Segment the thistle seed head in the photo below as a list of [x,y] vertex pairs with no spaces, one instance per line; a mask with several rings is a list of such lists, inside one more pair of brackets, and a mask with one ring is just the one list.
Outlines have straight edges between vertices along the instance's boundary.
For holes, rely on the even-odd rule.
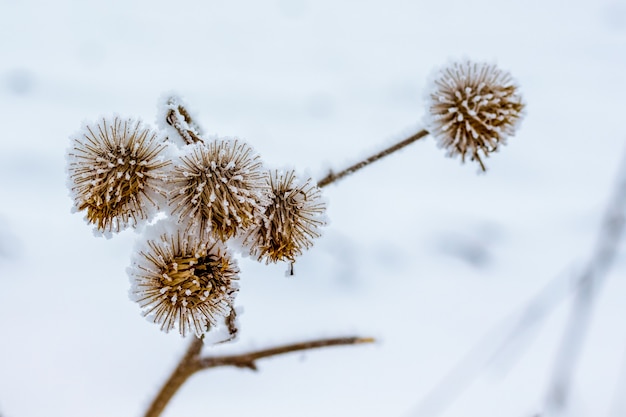
[[262,210],[266,192],[264,176],[260,159],[246,143],[236,140],[223,140],[219,139],[206,145],[201,143],[188,147],[189,151],[175,165],[170,182],[171,192],[170,203],[173,207],[172,214],[178,215],[181,222],[187,222],[190,228],[199,229],[199,234],[203,235],[207,230],[214,236],[224,241],[250,226]]
[[503,71],[492,65],[466,61],[455,63],[439,72],[428,98],[427,130],[439,141],[439,145],[447,149],[450,156],[460,155],[463,162],[467,153],[471,160],[477,160],[484,172],[485,166],[481,158],[481,151],[484,158],[497,149],[500,144],[505,144],[508,137],[513,135],[523,114],[524,105],[516,85],[508,72]]
[[156,133],[145,127],[139,121],[115,117],[111,119],[103,118],[99,123],[86,125],[82,131],[71,138],[71,146],[68,152],[68,184],[74,199],[75,208],[79,211],[86,210],[86,220],[95,226],[98,231],[106,233],[117,232],[129,226],[135,227],[140,220],[147,220],[157,206],[156,198],[160,195],[165,195],[163,188],[165,176],[165,167],[170,163],[163,160],[162,155],[166,146]]
[[223,246],[217,242],[200,238],[195,235],[187,235],[179,232],[172,234],[166,233],[153,240],[148,240],[146,249],[141,251],[129,270],[129,275],[132,283],[130,295],[141,307],[145,316],[155,323],[160,325],[162,330],[166,332],[176,328],[184,338],[189,332],[199,336],[225,320],[230,314],[238,288],[237,282],[239,270]]
[[245,242],[250,248],[250,253],[260,261],[270,262],[287,261],[294,262],[296,257],[312,246],[314,238],[320,237],[319,228],[326,224],[324,216],[326,205],[322,199],[320,189],[309,179],[303,182],[298,181],[294,171],[278,172],[273,170],[267,178],[269,188],[271,192],[269,201],[262,221],[248,232]]

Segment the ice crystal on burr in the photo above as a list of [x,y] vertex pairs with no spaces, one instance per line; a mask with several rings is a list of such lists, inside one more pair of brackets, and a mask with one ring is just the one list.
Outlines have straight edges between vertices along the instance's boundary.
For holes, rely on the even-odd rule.
[[261,161],[249,145],[239,140],[217,139],[207,144],[201,143],[187,147],[186,152],[175,165],[170,182],[172,214],[179,217],[180,221],[188,224],[187,230],[197,229],[201,235],[208,231],[214,236],[224,241],[251,226],[262,211],[266,196],[265,184]]
[[138,251],[132,264],[128,271],[131,281],[130,297],[138,302],[144,313],[150,320],[161,326],[161,330],[168,332],[173,329],[177,329],[183,337],[191,333],[200,336],[214,327],[224,323],[231,313],[238,288],[238,268],[223,245],[216,241],[176,231],[164,233],[155,239],[149,239],[145,248]]
[[256,257],[260,261],[270,262],[287,261],[294,262],[296,257],[313,245],[313,239],[320,237],[319,228],[325,224],[325,213],[326,205],[322,198],[320,189],[309,179],[305,181],[299,181],[294,171],[289,170],[285,172],[277,171],[272,171],[267,178],[270,198],[262,221],[248,232],[245,242],[250,246],[251,255]]
[[440,146],[447,149],[450,156],[460,155],[463,162],[467,155],[480,164],[482,170],[486,170],[482,159],[497,149],[500,144],[505,144],[508,137],[513,135],[522,117],[524,106],[517,86],[508,72],[501,70],[494,65],[465,61],[456,63],[445,68],[438,73],[428,98],[427,130],[438,140]]
[[98,231],[107,234],[119,231],[129,226],[137,226],[140,221],[147,220],[158,207],[158,195],[164,195],[163,185],[166,174],[164,169],[170,163],[162,158],[166,145],[158,134],[136,120],[114,117],[101,119],[98,123],[85,125],[81,132],[71,137],[71,144],[68,154],[68,185],[73,196],[75,208],[79,211],[86,211],[86,220],[95,226]]

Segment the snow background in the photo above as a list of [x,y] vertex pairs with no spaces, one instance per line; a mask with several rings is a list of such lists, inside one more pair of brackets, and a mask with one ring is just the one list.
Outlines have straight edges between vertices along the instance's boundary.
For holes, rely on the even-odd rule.
[[[495,62],[516,77],[527,104],[527,115],[517,135],[497,154],[487,160],[488,174],[477,175],[477,166],[450,159],[428,138],[326,189],[331,223],[322,239],[296,265],[297,277],[284,278],[284,268],[241,261],[240,340],[212,352],[234,352],[321,337],[356,335],[378,337],[376,345],[336,348],[259,361],[260,372],[223,368],[195,375],[174,399],[163,416],[235,415],[240,416],[427,416],[419,404],[476,344],[480,354],[496,347],[500,330],[510,331],[511,320],[538,291],[559,275],[571,278],[586,264],[624,151],[624,98],[626,83],[626,2],[617,0],[537,1],[371,1],[290,0],[217,2],[113,1],[104,2],[0,0],[0,412],[3,417],[68,416],[140,416],[187,344],[176,334],[165,334],[144,319],[128,297],[127,267],[136,235],[129,231],[111,240],[94,238],[79,214],[72,214],[64,174],[68,137],[85,121],[116,112],[155,124],[156,102],[161,93],[174,90],[185,97],[206,133],[246,138],[270,165],[292,165],[320,176],[329,167],[338,168],[418,129],[424,112],[423,96],[430,70],[458,57]],[[448,401],[442,416],[530,416],[541,410],[571,299],[567,299],[522,343],[471,381],[467,389]],[[601,293],[575,378],[570,416],[626,416],[625,256],[622,250]]]

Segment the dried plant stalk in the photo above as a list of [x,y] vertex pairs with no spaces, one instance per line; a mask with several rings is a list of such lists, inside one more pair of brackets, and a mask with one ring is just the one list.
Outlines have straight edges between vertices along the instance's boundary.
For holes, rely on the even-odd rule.
[[301,351],[336,346],[344,346],[371,343],[375,342],[375,338],[349,337],[322,339],[279,346],[237,355],[200,357],[203,342],[202,338],[194,338],[190,343],[187,350],[181,360],[148,408],[145,417],[158,417],[179,389],[190,376],[199,371],[217,367],[230,366],[257,370],[256,361],[264,358]]
[[169,109],[166,115],[166,122],[177,130],[177,131],[187,145],[200,142],[204,142],[201,136],[201,128],[194,122],[186,108],[180,103],[178,97],[170,97],[167,101],[167,105]]
[[329,172],[325,177],[318,181],[318,187],[322,188],[341,179],[346,176],[351,174],[365,167],[374,162],[399,150],[428,135],[430,133],[426,130],[420,130],[420,131],[406,139],[403,140],[386,149],[367,158],[337,173]]

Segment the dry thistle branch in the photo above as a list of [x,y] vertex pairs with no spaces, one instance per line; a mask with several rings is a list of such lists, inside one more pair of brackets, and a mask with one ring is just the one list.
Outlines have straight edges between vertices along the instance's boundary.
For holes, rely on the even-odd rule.
[[323,178],[319,180],[317,185],[321,188],[339,180],[346,176],[351,174],[384,157],[389,155],[428,135],[429,132],[425,130],[421,130],[407,139],[397,143],[388,148],[365,159],[335,174],[331,171]]
[[188,145],[193,143],[204,142],[201,136],[201,129],[193,120],[187,110],[177,97],[172,97],[167,98],[167,106],[168,110],[166,116],[166,122],[177,130],[180,136]]
[[203,337],[193,337],[185,353],[172,373],[154,399],[145,414],[145,417],[156,417],[160,416],[162,412],[175,394],[186,381],[196,370],[194,366],[194,362],[199,355],[203,346]]
[[437,72],[435,80],[427,102],[428,112],[425,120],[426,128],[386,149],[367,158],[335,174],[331,171],[323,178],[318,181],[318,187],[322,188],[380,159],[393,153],[430,134],[437,140],[440,147],[447,149],[449,156],[460,155],[463,163],[468,153],[470,158],[478,162],[482,171],[486,170],[480,154],[484,157],[497,150],[500,144],[505,144],[508,137],[513,135],[524,113],[524,105],[517,86],[508,72],[501,70],[494,65],[465,61],[455,63]]
[[344,346],[371,343],[375,342],[375,338],[347,337],[338,338],[322,339],[278,346],[271,348],[235,355],[201,357],[200,355],[203,344],[202,338],[193,338],[188,347],[186,352],[147,410],[145,417],[156,417],[160,416],[165,407],[188,378],[197,372],[208,369],[227,366],[257,370],[256,361],[264,358],[296,352],[335,346]]
[[[151,222],[142,232],[145,237],[128,272],[132,283],[131,298],[138,302],[144,313],[166,331],[177,328],[183,337],[193,332],[197,337],[225,323],[232,339],[237,331],[234,306],[239,269],[228,253],[228,248],[247,249],[260,262],[290,261],[292,275],[295,258],[312,245],[313,239],[321,236],[317,229],[326,224],[320,189],[432,133],[450,155],[460,154],[463,162],[467,153],[485,169],[479,151],[485,156],[512,134],[522,114],[523,104],[509,75],[494,66],[466,61],[441,71],[430,95],[425,129],[337,173],[331,172],[316,185],[311,179],[298,179],[295,172],[270,171],[264,168],[261,159],[246,142],[227,138],[208,141],[178,97],[168,97],[159,107],[159,135],[116,118],[111,128],[104,120],[98,131],[89,128],[75,139],[69,154],[70,189],[76,194],[75,205],[78,210],[87,210],[88,219],[105,232],[118,231],[127,226],[137,228],[139,220]],[[158,416],[183,383],[196,371],[219,366],[230,366],[256,369],[256,360],[286,353],[330,346],[372,343],[374,339],[357,337],[319,340],[277,347],[239,355],[199,358],[203,341],[194,337],[186,353],[152,404],[146,416]],[[163,204],[155,204],[158,196]]]
[[279,346],[237,355],[223,356],[208,356],[200,359],[198,362],[200,369],[206,369],[225,366],[232,366],[257,370],[256,362],[257,360],[279,355],[300,351],[316,349],[334,346],[340,346],[370,343],[374,343],[376,339],[369,337],[364,338],[360,337],[341,337],[343,338],[322,339]]

